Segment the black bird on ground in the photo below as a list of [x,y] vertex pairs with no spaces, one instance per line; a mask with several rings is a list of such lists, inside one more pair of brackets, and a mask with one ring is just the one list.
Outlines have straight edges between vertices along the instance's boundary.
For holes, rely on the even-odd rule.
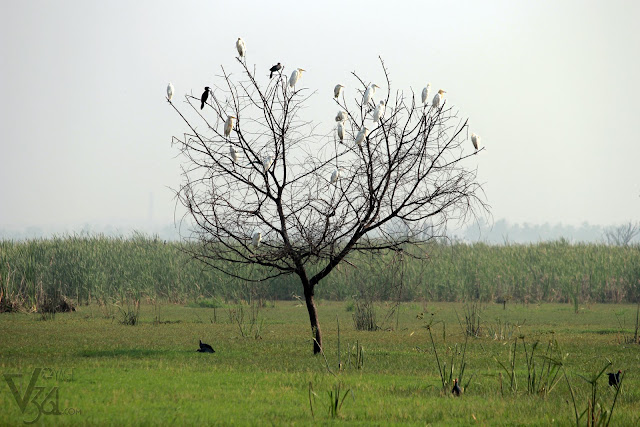
[[456,396],[460,396],[460,395],[462,391],[459,385],[457,377],[455,380],[454,378],[454,384],[452,390],[452,394],[454,394]]
[[608,382],[609,386],[616,386],[616,387],[620,384],[621,370],[620,370],[616,373],[608,373]]
[[270,68],[270,78],[272,78],[274,73],[282,69],[283,67],[279,61],[278,63]]
[[208,98],[210,89],[209,87],[205,87],[205,89],[201,97],[201,109],[203,109],[206,102]]
[[199,341],[199,349],[197,349],[197,352],[210,353],[215,353],[215,351],[209,344],[203,343],[200,339]]

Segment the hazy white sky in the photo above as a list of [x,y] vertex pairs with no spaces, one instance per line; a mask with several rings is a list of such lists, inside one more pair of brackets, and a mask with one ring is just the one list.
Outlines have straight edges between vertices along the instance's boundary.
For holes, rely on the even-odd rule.
[[248,62],[265,71],[279,60],[289,69],[304,67],[303,85],[319,92],[310,100],[308,112],[331,127],[336,110],[330,95],[336,82],[353,83],[349,73],[355,70],[370,81],[382,80],[377,57],[381,54],[390,70],[395,88],[420,91],[427,82],[447,90],[448,100],[470,119],[471,130],[480,134],[487,149],[475,160],[494,218],[514,222],[579,224],[585,221],[605,225],[640,219],[640,143],[637,129],[640,94],[640,2],[634,1],[316,1],[205,1],[201,2],[137,1],[1,1],[0,76],[5,85],[0,110],[0,227],[50,226],[81,227],[84,223],[107,224],[143,229],[151,224],[165,225],[174,221],[173,191],[181,183],[177,148],[170,145],[171,135],[180,135],[186,128],[164,99],[167,82],[175,84],[177,103],[187,91],[199,96],[204,85],[212,85],[222,65],[237,72],[235,41],[240,35],[247,42]]

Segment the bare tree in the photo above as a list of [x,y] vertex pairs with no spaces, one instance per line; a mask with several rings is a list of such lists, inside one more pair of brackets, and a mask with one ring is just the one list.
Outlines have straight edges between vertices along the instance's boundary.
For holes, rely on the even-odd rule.
[[[487,209],[475,171],[465,166],[465,159],[478,153],[468,140],[467,120],[460,120],[446,102],[436,108],[418,103],[414,93],[392,92],[388,70],[380,60],[387,84],[386,91],[380,90],[371,102],[363,106],[363,95],[368,85],[354,72],[354,91],[336,100],[337,106],[345,115],[343,142],[333,133],[321,135],[313,123],[302,119],[304,105],[312,94],[298,82],[291,88],[282,72],[268,80],[247,67],[245,58],[237,58],[242,71],[239,79],[222,68],[205,109],[200,112],[200,98],[187,95],[185,99],[193,119],[189,119],[172,103],[190,130],[181,137],[173,137],[184,157],[184,181],[177,194],[192,223],[193,257],[228,275],[250,281],[260,281],[284,275],[298,275],[303,289],[313,337],[314,354],[321,350],[322,338],[314,297],[315,286],[354,253],[402,249],[416,257],[427,256],[420,244],[443,234],[448,221],[465,219]],[[372,121],[375,107],[380,100],[386,101],[386,112],[378,122]],[[360,145],[355,143],[356,135],[366,125],[370,130]],[[234,116],[233,129],[226,137],[224,128],[229,116]],[[332,87],[322,91],[330,95]]]
[[609,229],[604,231],[604,234],[608,244],[618,246],[627,246],[640,232],[640,223],[630,222],[617,227],[613,227]]

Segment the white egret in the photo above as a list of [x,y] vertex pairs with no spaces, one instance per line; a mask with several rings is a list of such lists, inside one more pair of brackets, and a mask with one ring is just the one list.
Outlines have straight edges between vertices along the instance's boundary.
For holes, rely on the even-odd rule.
[[357,134],[355,142],[360,146],[368,134],[369,130],[365,125]]
[[342,168],[338,168],[334,170],[331,176],[330,181],[331,184],[335,184],[339,178],[342,171]]
[[339,111],[336,116],[335,119],[335,121],[340,122],[344,122],[348,117],[347,113],[344,111]]
[[382,117],[384,116],[385,108],[385,104],[383,100],[381,100],[379,104],[376,108],[374,112],[373,118],[374,122],[379,122]]
[[426,87],[422,90],[422,95],[421,100],[422,98],[422,103],[426,105],[427,101],[431,87],[431,85],[429,82]]
[[229,153],[232,160],[235,164],[237,162],[238,156],[237,150],[232,146],[234,145],[230,145]]
[[167,87],[167,95],[169,102],[170,100],[171,102],[174,91],[174,88],[172,84],[173,83],[169,83]]
[[440,89],[436,95],[434,97],[432,103],[432,107],[436,108],[440,108],[439,107],[441,103],[444,99],[444,93],[446,93],[447,92],[441,89]]
[[244,41],[239,37],[237,40],[236,45],[236,47],[240,57],[244,57],[246,52],[246,46]]
[[375,84],[373,84],[369,86],[365,92],[363,100],[363,106],[366,106],[369,102],[375,93],[376,89],[380,87]]
[[302,75],[302,72],[306,70],[301,68],[297,68],[297,69],[293,71],[289,80],[289,86],[293,88],[296,84],[299,79]]
[[337,127],[337,134],[340,141],[342,144],[344,137],[344,123],[341,121],[339,121]]
[[339,84],[334,87],[334,98],[338,98],[339,97],[341,92],[344,87],[343,85]]
[[261,232],[257,232],[253,234],[252,239],[252,244],[254,247],[258,247],[260,243],[261,239]]
[[274,159],[273,156],[269,155],[269,156],[264,157],[262,163],[265,174],[266,173],[272,164]]
[[471,138],[471,140],[476,151],[477,151],[481,140],[480,136],[474,133],[472,133]]
[[234,120],[237,117],[229,115],[226,121],[224,131],[225,137],[228,137],[230,134],[234,124]]

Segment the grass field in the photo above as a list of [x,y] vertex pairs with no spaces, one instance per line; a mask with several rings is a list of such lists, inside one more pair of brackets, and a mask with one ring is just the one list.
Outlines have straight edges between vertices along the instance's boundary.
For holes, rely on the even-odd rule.
[[[122,312],[112,306],[83,305],[74,313],[59,313],[45,321],[41,314],[1,313],[0,317],[1,425],[17,425],[35,418],[43,407],[38,423],[62,425],[71,424],[149,425],[164,424],[309,424],[313,422],[379,425],[388,423],[465,425],[576,424],[573,399],[563,372],[569,379],[579,413],[588,408],[592,388],[580,375],[587,377],[597,373],[611,361],[605,372],[621,369],[625,374],[610,425],[637,425],[640,419],[640,345],[624,342],[633,334],[636,312],[635,305],[599,304],[580,306],[577,314],[572,304],[513,305],[487,304],[472,313],[471,306],[456,303],[402,304],[398,316],[382,323],[385,328],[374,332],[355,331],[349,303],[320,301],[319,307],[327,364],[321,354],[313,357],[306,309],[294,301],[269,303],[259,311],[251,325],[248,306],[244,306],[245,320],[238,322],[239,306],[214,309],[170,304],[142,304],[137,326],[120,324]],[[453,359],[453,376],[460,376],[465,333],[459,321],[471,313],[480,314],[478,337],[468,338],[462,384],[470,383],[459,399],[444,391],[427,325],[431,321],[437,359],[449,374]],[[535,341],[541,342],[533,359],[540,373],[549,341],[558,342],[550,356],[564,360],[553,387],[528,389],[526,355]],[[604,374],[597,383],[595,413],[609,409],[616,394]],[[27,397],[27,387],[35,368],[42,368],[22,412],[8,384],[7,374],[19,374],[23,377],[11,377],[20,399]],[[215,347],[216,354],[196,353],[199,338]],[[513,341],[517,340],[514,369],[517,388],[511,386],[510,370]],[[377,304],[378,318],[383,320],[391,306]],[[338,393],[338,410],[328,409]],[[365,349],[356,356],[355,343]],[[586,425],[587,414],[579,422]],[[57,409],[62,415],[49,414]],[[339,369],[338,342],[341,354]]]

